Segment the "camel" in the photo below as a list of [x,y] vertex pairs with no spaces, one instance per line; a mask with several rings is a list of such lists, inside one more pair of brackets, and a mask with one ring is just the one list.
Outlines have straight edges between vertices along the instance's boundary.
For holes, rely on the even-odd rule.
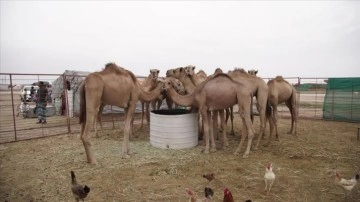
[[168,77],[172,77],[178,79],[183,84],[185,89],[187,93],[190,93],[194,91],[195,89],[195,85],[194,85],[189,77],[186,72],[184,67],[177,67],[179,68],[171,69],[167,70],[166,75]]
[[248,70],[248,74],[256,76],[258,72],[258,70],[252,69],[250,70]]
[[[165,80],[164,87],[167,91],[174,102],[183,106],[189,106],[198,109],[202,116],[204,121],[205,145],[204,153],[208,155],[209,151],[210,138],[211,140],[211,150],[216,152],[214,137],[211,132],[212,129],[211,124],[211,111],[218,110],[222,110],[230,107],[238,103],[239,112],[247,132],[248,141],[246,150],[242,158],[247,158],[249,154],[252,141],[254,134],[254,129],[251,121],[251,117],[252,93],[241,83],[235,81],[225,74],[219,74],[198,85],[192,93],[183,96],[178,94],[173,88],[170,81]],[[246,137],[247,136],[243,135],[239,145],[234,154],[238,154],[243,144]]]
[[260,118],[260,132],[258,140],[255,149],[257,149],[260,142],[260,140],[264,134],[265,130],[266,116],[266,110],[268,95],[268,87],[264,80],[259,77],[253,75],[249,75],[244,69],[236,68],[232,71],[228,71],[228,75],[236,81],[244,83],[245,86],[250,89],[254,96],[256,96],[257,100],[257,108],[259,112]]
[[[141,84],[144,89],[145,90],[149,92],[150,91],[156,88],[158,76],[160,71],[157,69],[150,69],[150,73],[146,79]],[[150,103],[148,102],[143,101],[141,102],[142,106],[142,116],[140,129],[143,125],[144,114],[146,114],[147,125],[149,126],[150,120],[150,116],[149,107]],[[145,112],[144,109],[144,104],[145,106]]]
[[[278,76],[274,79],[270,80],[267,84],[269,88],[268,102],[272,110],[271,117],[269,118],[270,128],[270,133],[268,145],[270,143],[274,128],[275,128],[275,134],[277,139],[279,138],[277,124],[278,117],[277,114],[277,106],[284,102],[289,109],[291,116],[291,128],[287,134],[297,134],[297,99],[296,90],[288,81],[284,80],[282,76]],[[268,112],[268,118],[270,115]]]
[[[204,71],[201,70],[197,73],[195,73],[195,69],[196,67],[192,65],[189,65],[185,67],[185,71],[194,85],[196,86],[203,82],[207,79],[209,78],[209,79],[215,76],[220,73],[224,73],[221,69],[222,68],[217,68],[214,73],[214,74],[207,77]],[[217,121],[220,114],[220,124],[222,132],[223,141],[223,145],[225,146],[229,146],[229,144],[226,135],[226,122],[224,116],[224,110],[216,110],[214,111],[213,112],[212,118],[213,124],[213,131],[215,131],[217,139],[218,139],[218,135],[217,131],[218,127],[218,121]],[[232,135],[233,133],[233,126],[232,128]],[[230,109],[226,109],[227,112]]]
[[95,118],[102,104],[114,105],[119,107],[123,107],[125,112],[125,121],[123,145],[121,154],[122,158],[130,158],[129,137],[132,131],[131,124],[135,110],[136,104],[138,100],[145,101],[151,101],[157,97],[163,87],[163,83],[159,81],[158,86],[153,91],[149,92],[145,91],[132,72],[116,65],[115,63],[108,63],[102,71],[89,74],[85,79],[80,87],[80,111],[79,122],[81,125],[81,137],[86,153],[88,163],[97,164],[97,160],[95,159],[89,134],[90,130],[94,123]]
[[197,68],[193,65],[189,65],[184,68],[185,72],[189,77],[193,84],[193,85],[197,86],[198,85],[207,79],[207,75],[206,74],[203,70],[199,70],[199,72],[197,73],[195,73],[195,68]]
[[[159,110],[161,106],[164,99],[166,100],[167,107],[171,110],[173,107],[173,102],[169,96],[167,96],[167,93],[165,89],[163,89],[159,96],[155,99],[156,100],[151,101],[152,109],[157,110]],[[175,88],[175,89],[179,94],[184,95],[186,94],[186,91],[183,85],[178,79],[170,77],[167,78],[172,79],[173,84]],[[178,107],[175,103],[175,108],[177,108]]]

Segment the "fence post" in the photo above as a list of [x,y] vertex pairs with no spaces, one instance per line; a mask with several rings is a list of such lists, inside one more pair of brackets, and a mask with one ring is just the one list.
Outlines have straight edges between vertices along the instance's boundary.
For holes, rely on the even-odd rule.
[[12,80],[12,74],[8,75],[10,76],[10,80],[11,96],[12,105],[13,119],[13,123],[14,129],[15,141],[17,141],[17,136],[16,123],[15,116],[14,101],[13,87]]

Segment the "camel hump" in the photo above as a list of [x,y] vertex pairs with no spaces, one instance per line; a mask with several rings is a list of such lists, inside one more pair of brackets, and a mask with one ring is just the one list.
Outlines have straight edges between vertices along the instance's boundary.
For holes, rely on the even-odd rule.
[[105,66],[105,67],[102,72],[105,73],[110,73],[122,75],[126,76],[130,76],[133,82],[136,83],[137,81],[136,77],[135,76],[131,71],[127,70],[126,69],[116,65],[115,63],[107,63]]
[[236,72],[239,73],[248,74],[247,71],[244,70],[244,68],[234,68],[233,72],[236,73]]

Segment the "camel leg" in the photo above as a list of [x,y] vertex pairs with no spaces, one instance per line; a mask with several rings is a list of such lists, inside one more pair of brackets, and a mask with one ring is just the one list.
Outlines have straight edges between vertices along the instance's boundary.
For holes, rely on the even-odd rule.
[[162,100],[158,99],[157,102],[157,110],[159,110],[160,109],[162,104]]
[[230,107],[230,114],[231,126],[231,130],[230,134],[234,136],[235,135],[234,130],[234,123],[233,125],[234,121],[233,108],[234,107]]
[[[97,121],[100,125],[101,132],[102,131],[103,131],[102,119],[101,115],[102,116],[103,109],[105,105],[103,104],[101,104],[100,108],[97,114]],[[97,125],[96,120],[94,120],[95,124],[94,123],[96,137],[100,137],[98,136]]]
[[257,97],[257,108],[259,113],[260,121],[260,131],[257,142],[255,148],[255,149],[259,149],[258,148],[260,141],[263,137],[265,133],[266,115],[267,98],[268,94],[266,92],[266,95],[261,95]]
[[130,155],[129,141],[129,137],[132,131],[132,128],[131,123],[134,115],[136,103],[129,103],[129,106],[126,110],[125,116],[126,116],[125,120],[124,135],[122,151],[122,158],[130,158],[129,153]]
[[144,109],[144,102],[141,102],[141,108],[142,112],[141,117],[141,124],[140,128],[144,127],[143,126],[144,114],[145,114]]
[[210,141],[211,146],[210,150],[211,152],[215,152],[216,151],[216,147],[214,135],[214,127],[212,127],[214,124],[213,120],[214,121],[211,116],[212,113],[209,111],[208,110],[207,115],[209,123],[209,127]]
[[148,127],[150,127],[150,108],[149,110],[150,106],[150,102],[145,102],[145,107],[146,111],[145,109],[146,113],[146,118]]
[[[242,132],[241,134],[241,138],[240,143],[236,150],[235,149],[234,155],[238,155],[240,151],[246,137],[247,133]],[[240,113],[241,112],[239,112],[241,119],[243,123],[243,127],[245,127],[246,123],[245,125],[245,121],[244,119]]]
[[223,145],[224,147],[228,147],[229,145],[226,133],[226,124],[224,118],[224,110],[220,110],[219,113],[221,123],[221,127],[223,128],[222,132],[223,140]]
[[251,119],[251,117],[250,112],[248,115],[245,111],[245,118],[244,116],[245,124],[244,126],[246,129],[248,140],[247,148],[243,156],[243,158],[247,158],[250,152],[252,142],[254,135],[254,130],[253,125]]
[[85,149],[85,151],[87,158],[87,162],[91,164],[97,164],[92,147],[92,145],[91,140],[90,142],[91,137],[89,134],[93,125],[95,117],[95,112],[88,111],[86,116],[86,122],[84,123],[82,123],[81,132],[81,139]]
[[273,115],[275,130],[275,134],[276,140],[279,140],[278,127],[278,118],[277,105],[273,106],[273,112],[272,116]]
[[166,98],[165,98],[167,106],[169,110],[172,110],[173,104],[172,99],[171,101],[171,97],[170,99],[167,95]]
[[209,143],[210,145],[209,136],[209,120],[208,118],[206,109],[202,109],[198,110],[200,111],[202,117],[204,129],[205,143],[205,148],[203,152],[204,154],[208,154],[209,152]]
[[273,116],[269,116],[271,117],[268,117],[270,128],[270,133],[267,145],[270,146],[271,141],[272,137],[272,136],[274,132],[275,125]]
[[200,112],[199,110],[198,117],[198,140],[203,140],[204,130],[204,121]]
[[212,128],[214,133],[212,133],[216,136],[216,140],[220,139],[219,138],[218,133],[218,110],[215,110],[211,112],[213,113],[212,120],[212,124],[213,122],[212,126],[213,126]]
[[[291,128],[288,132],[288,134],[295,134],[296,136],[297,132],[297,113],[296,109],[297,110],[295,105],[294,105],[290,102],[286,102],[286,104],[289,109],[291,116]],[[295,132],[294,130],[295,128]]]

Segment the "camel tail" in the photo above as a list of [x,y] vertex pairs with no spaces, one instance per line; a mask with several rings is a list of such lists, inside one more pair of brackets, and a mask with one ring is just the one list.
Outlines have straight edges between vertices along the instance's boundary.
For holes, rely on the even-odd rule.
[[85,85],[81,85],[80,90],[80,109],[79,122],[80,124],[84,124],[86,121],[86,106],[85,89]]

